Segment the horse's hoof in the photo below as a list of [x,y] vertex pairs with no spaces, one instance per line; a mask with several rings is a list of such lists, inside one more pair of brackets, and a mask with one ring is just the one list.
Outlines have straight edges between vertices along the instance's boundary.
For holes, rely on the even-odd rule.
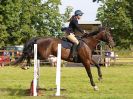
[[31,67],[27,66],[27,70],[28,69]]
[[21,69],[26,70],[30,68],[25,67],[21,67]]
[[92,87],[94,88],[94,91],[98,91],[100,89],[96,86]]

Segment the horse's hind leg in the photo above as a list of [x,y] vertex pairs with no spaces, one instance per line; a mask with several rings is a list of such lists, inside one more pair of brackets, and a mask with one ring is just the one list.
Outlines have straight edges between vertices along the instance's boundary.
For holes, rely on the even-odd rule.
[[27,63],[26,66],[28,70],[31,65],[31,62],[30,57],[27,57]]
[[26,70],[27,68],[28,70],[31,65],[30,57],[26,57],[26,61],[27,61],[25,66],[24,64],[21,68],[25,70]]
[[95,90],[96,90],[97,92],[98,88],[95,84],[93,78],[91,71],[90,64],[89,60],[88,60],[84,62],[83,61],[83,65],[84,65],[88,75],[90,79],[90,82],[94,89]]

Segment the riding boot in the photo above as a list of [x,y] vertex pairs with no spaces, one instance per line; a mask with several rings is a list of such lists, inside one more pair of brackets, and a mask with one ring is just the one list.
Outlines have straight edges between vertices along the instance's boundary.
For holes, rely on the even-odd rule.
[[74,44],[72,48],[72,57],[74,61],[77,61],[77,46],[79,45],[75,44]]

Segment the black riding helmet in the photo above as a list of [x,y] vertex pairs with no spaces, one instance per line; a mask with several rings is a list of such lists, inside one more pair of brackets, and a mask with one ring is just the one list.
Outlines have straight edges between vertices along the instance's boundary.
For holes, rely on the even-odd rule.
[[82,16],[84,13],[80,10],[76,10],[75,12],[75,16],[79,16],[77,15]]

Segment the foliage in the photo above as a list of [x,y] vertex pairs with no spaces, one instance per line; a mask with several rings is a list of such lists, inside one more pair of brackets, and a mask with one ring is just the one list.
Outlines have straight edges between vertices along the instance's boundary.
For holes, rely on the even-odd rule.
[[[37,32],[40,34],[41,32],[46,33],[48,33],[45,35],[51,36],[56,36],[60,35],[61,31],[61,25],[62,27],[61,23],[62,19],[61,18],[61,14],[60,16],[58,5],[60,4],[60,0],[48,0],[48,1],[42,4],[42,10],[41,8],[42,12],[41,16],[43,20],[44,19],[46,19],[42,21],[41,19],[39,22],[40,26],[38,29],[38,27],[36,28],[41,31]],[[40,35],[42,36],[46,34],[44,34]]]
[[97,18],[102,22],[104,26],[107,26],[113,29],[112,31],[114,36],[115,42],[116,40],[116,45],[120,47],[122,47],[129,48],[133,43],[133,38],[132,40],[133,32],[133,16],[132,18],[133,14],[133,2],[132,4],[131,0],[102,0],[102,2],[101,6],[98,10]]
[[65,11],[65,12],[62,16],[63,21],[64,23],[68,22],[68,21],[71,16],[70,17],[72,10],[73,12],[73,8],[70,6],[68,6]]
[[0,47],[3,46],[7,45],[22,44],[24,43],[31,38],[35,36],[56,36],[60,35],[61,31],[60,32],[62,24],[62,22],[61,24],[62,19],[60,14],[58,5],[60,5],[60,0],[48,0],[44,2],[41,1],[43,0],[0,0],[0,39],[2,42],[0,43]]

